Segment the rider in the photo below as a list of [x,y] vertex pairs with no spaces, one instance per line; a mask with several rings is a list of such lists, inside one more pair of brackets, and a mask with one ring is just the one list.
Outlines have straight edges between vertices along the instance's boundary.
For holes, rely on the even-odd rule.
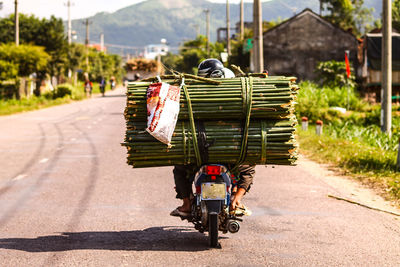
[[[171,216],[179,216],[186,217],[190,216],[191,206],[191,199],[193,199],[192,184],[197,168],[193,165],[176,165],[173,170],[175,183],[175,189],[177,193],[176,197],[183,200],[183,204],[170,213]],[[238,169],[239,176],[239,180],[231,202],[230,209],[234,211],[239,215],[244,215],[242,214],[250,215],[251,212],[241,203],[242,198],[250,188],[250,187],[253,182],[253,178],[255,174],[255,165],[240,165]],[[235,76],[233,72],[227,68],[226,69],[218,59],[206,59],[199,64],[198,69],[198,76],[209,78],[234,78]]]

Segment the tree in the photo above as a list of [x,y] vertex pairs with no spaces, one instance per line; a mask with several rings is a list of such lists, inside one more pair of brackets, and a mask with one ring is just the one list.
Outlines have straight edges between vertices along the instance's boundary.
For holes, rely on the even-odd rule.
[[[52,16],[50,19],[40,19],[32,15],[29,16],[24,14],[19,14],[19,20],[20,42],[22,44],[32,44],[44,47],[46,52],[52,57],[48,61],[47,72],[52,75],[58,75],[62,73],[66,62],[68,60],[67,53],[67,49],[68,45],[64,31],[63,21]],[[15,32],[14,21],[14,15],[10,15],[8,18],[0,19],[0,43],[10,43],[14,41]]]
[[[1,75],[0,79],[14,79],[18,76],[26,77],[34,73],[38,75],[46,70],[47,66],[50,56],[45,52],[43,47],[36,46],[30,45],[22,45],[16,46],[12,43],[8,44],[0,44],[0,62],[2,62],[0,67],[0,71]],[[11,98],[15,95],[17,99],[19,96],[18,86],[12,86],[8,88],[7,92],[4,97]]]
[[[197,67],[201,61],[208,58],[207,51],[207,40],[205,36],[199,35],[196,39],[185,42],[180,48],[179,55],[168,54],[167,56],[162,57],[162,61],[167,67],[176,71],[193,74],[197,73]],[[224,45],[221,43],[215,42],[217,43],[210,43],[210,58],[220,58],[220,53],[224,51]]]
[[120,56],[111,54],[109,55],[92,48],[89,51],[89,68],[90,69],[86,70],[89,74],[91,80],[100,81],[102,77],[108,79],[112,76],[114,76],[118,79],[121,79],[123,75],[122,60]]
[[371,26],[370,23],[373,23],[372,8],[370,9],[363,7],[364,4],[364,0],[320,0],[324,11],[329,13],[323,17],[345,30],[352,30],[356,36],[360,36]]
[[18,65],[15,64],[4,60],[0,60],[0,81],[10,80],[12,79],[16,79],[18,74]]
[[13,44],[2,44],[0,47],[0,60],[6,61],[18,66],[18,76],[28,76],[33,73],[41,72],[46,69],[47,64],[50,58],[50,56],[45,52],[43,47],[28,45],[22,45],[16,46]]
[[354,71],[351,72],[350,78],[347,78],[345,62],[339,62],[334,60],[330,60],[332,61],[319,62],[317,66],[315,71],[321,84],[322,85],[330,87],[342,87],[348,84],[352,88],[354,88],[356,84],[355,82]]
[[78,70],[80,68],[82,68],[82,62],[84,62],[84,61],[86,50],[85,46],[83,44],[73,43],[72,44],[68,46],[68,52],[67,50],[68,58],[65,68],[67,70],[69,69],[74,72]]

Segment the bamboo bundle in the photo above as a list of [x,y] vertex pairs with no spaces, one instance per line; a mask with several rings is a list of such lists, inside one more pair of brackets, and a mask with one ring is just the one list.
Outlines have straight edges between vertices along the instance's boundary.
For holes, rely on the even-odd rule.
[[[220,79],[221,85],[212,85],[190,80],[186,81],[189,94],[191,99],[194,119],[216,119],[243,118],[246,114],[246,102],[245,85],[242,79],[237,78],[235,79]],[[252,103],[251,114],[252,118],[257,118],[280,119],[290,116],[293,112],[294,107],[293,103],[296,99],[298,87],[293,81],[293,78],[279,77],[269,77],[267,78],[254,78],[252,85]],[[146,92],[150,83],[146,82],[128,84],[127,103],[127,107],[125,113],[127,120],[142,120],[146,119]],[[185,120],[189,118],[188,106],[184,94],[181,94],[181,102],[179,120]],[[164,80],[168,83],[177,83],[173,80]],[[209,117],[212,113],[212,118]]]
[[[219,163],[231,165],[240,164],[263,164],[294,165],[298,157],[297,152],[298,147],[295,137],[295,129],[297,122],[294,112],[294,106],[298,88],[293,78],[280,77],[219,79],[208,81],[195,78],[185,79],[186,91],[181,93],[179,118],[171,142],[172,147],[168,147],[157,140],[146,132],[147,120],[146,91],[151,83],[145,81],[128,84],[127,103],[125,114],[127,130],[123,145],[127,147],[128,153],[127,163],[135,167],[147,167],[176,165],[199,164],[199,147],[207,143],[207,149],[201,151],[201,163]],[[163,82],[176,85],[181,84],[180,76],[163,76]],[[194,121],[202,125],[200,130],[194,126]],[[186,98],[190,96],[190,101]]]
[[[146,126],[144,122],[135,122],[128,124],[124,146],[128,147],[128,164],[137,167],[160,166],[194,164],[196,163],[195,154],[193,144],[193,134],[188,122],[182,121],[177,124],[171,143],[173,147],[169,148],[155,139],[143,130]],[[295,119],[287,121],[251,121],[248,131],[247,153],[243,164],[293,164],[297,158],[297,144],[294,138],[295,126]],[[208,161],[229,164],[235,164],[239,157],[243,135],[243,129],[240,122],[234,121],[227,122],[219,121],[204,121],[206,140],[210,145],[208,148]],[[199,138],[198,132],[196,135]]]

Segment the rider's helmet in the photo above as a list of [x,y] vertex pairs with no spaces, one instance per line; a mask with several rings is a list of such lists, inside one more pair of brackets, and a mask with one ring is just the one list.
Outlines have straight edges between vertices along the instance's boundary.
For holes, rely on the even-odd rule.
[[223,64],[217,59],[211,58],[203,61],[199,64],[198,69],[198,76],[209,78],[231,78],[235,77],[234,73],[230,70],[229,69],[224,67]]
[[199,64],[198,69],[198,76],[209,78],[218,78],[223,76],[223,71],[222,71],[224,67],[223,64],[217,59],[211,58],[203,61]]

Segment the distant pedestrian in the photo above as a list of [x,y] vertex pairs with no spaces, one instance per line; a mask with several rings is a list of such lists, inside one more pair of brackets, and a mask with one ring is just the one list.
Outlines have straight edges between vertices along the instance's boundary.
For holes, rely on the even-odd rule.
[[93,84],[92,83],[90,80],[86,80],[84,86],[84,90],[86,94],[86,97],[91,97],[92,95]]
[[111,90],[114,90],[116,85],[115,77],[113,75],[110,80],[111,88]]
[[101,78],[100,86],[99,84],[100,90],[101,91],[103,98],[105,95],[105,91],[106,83],[104,77]]

